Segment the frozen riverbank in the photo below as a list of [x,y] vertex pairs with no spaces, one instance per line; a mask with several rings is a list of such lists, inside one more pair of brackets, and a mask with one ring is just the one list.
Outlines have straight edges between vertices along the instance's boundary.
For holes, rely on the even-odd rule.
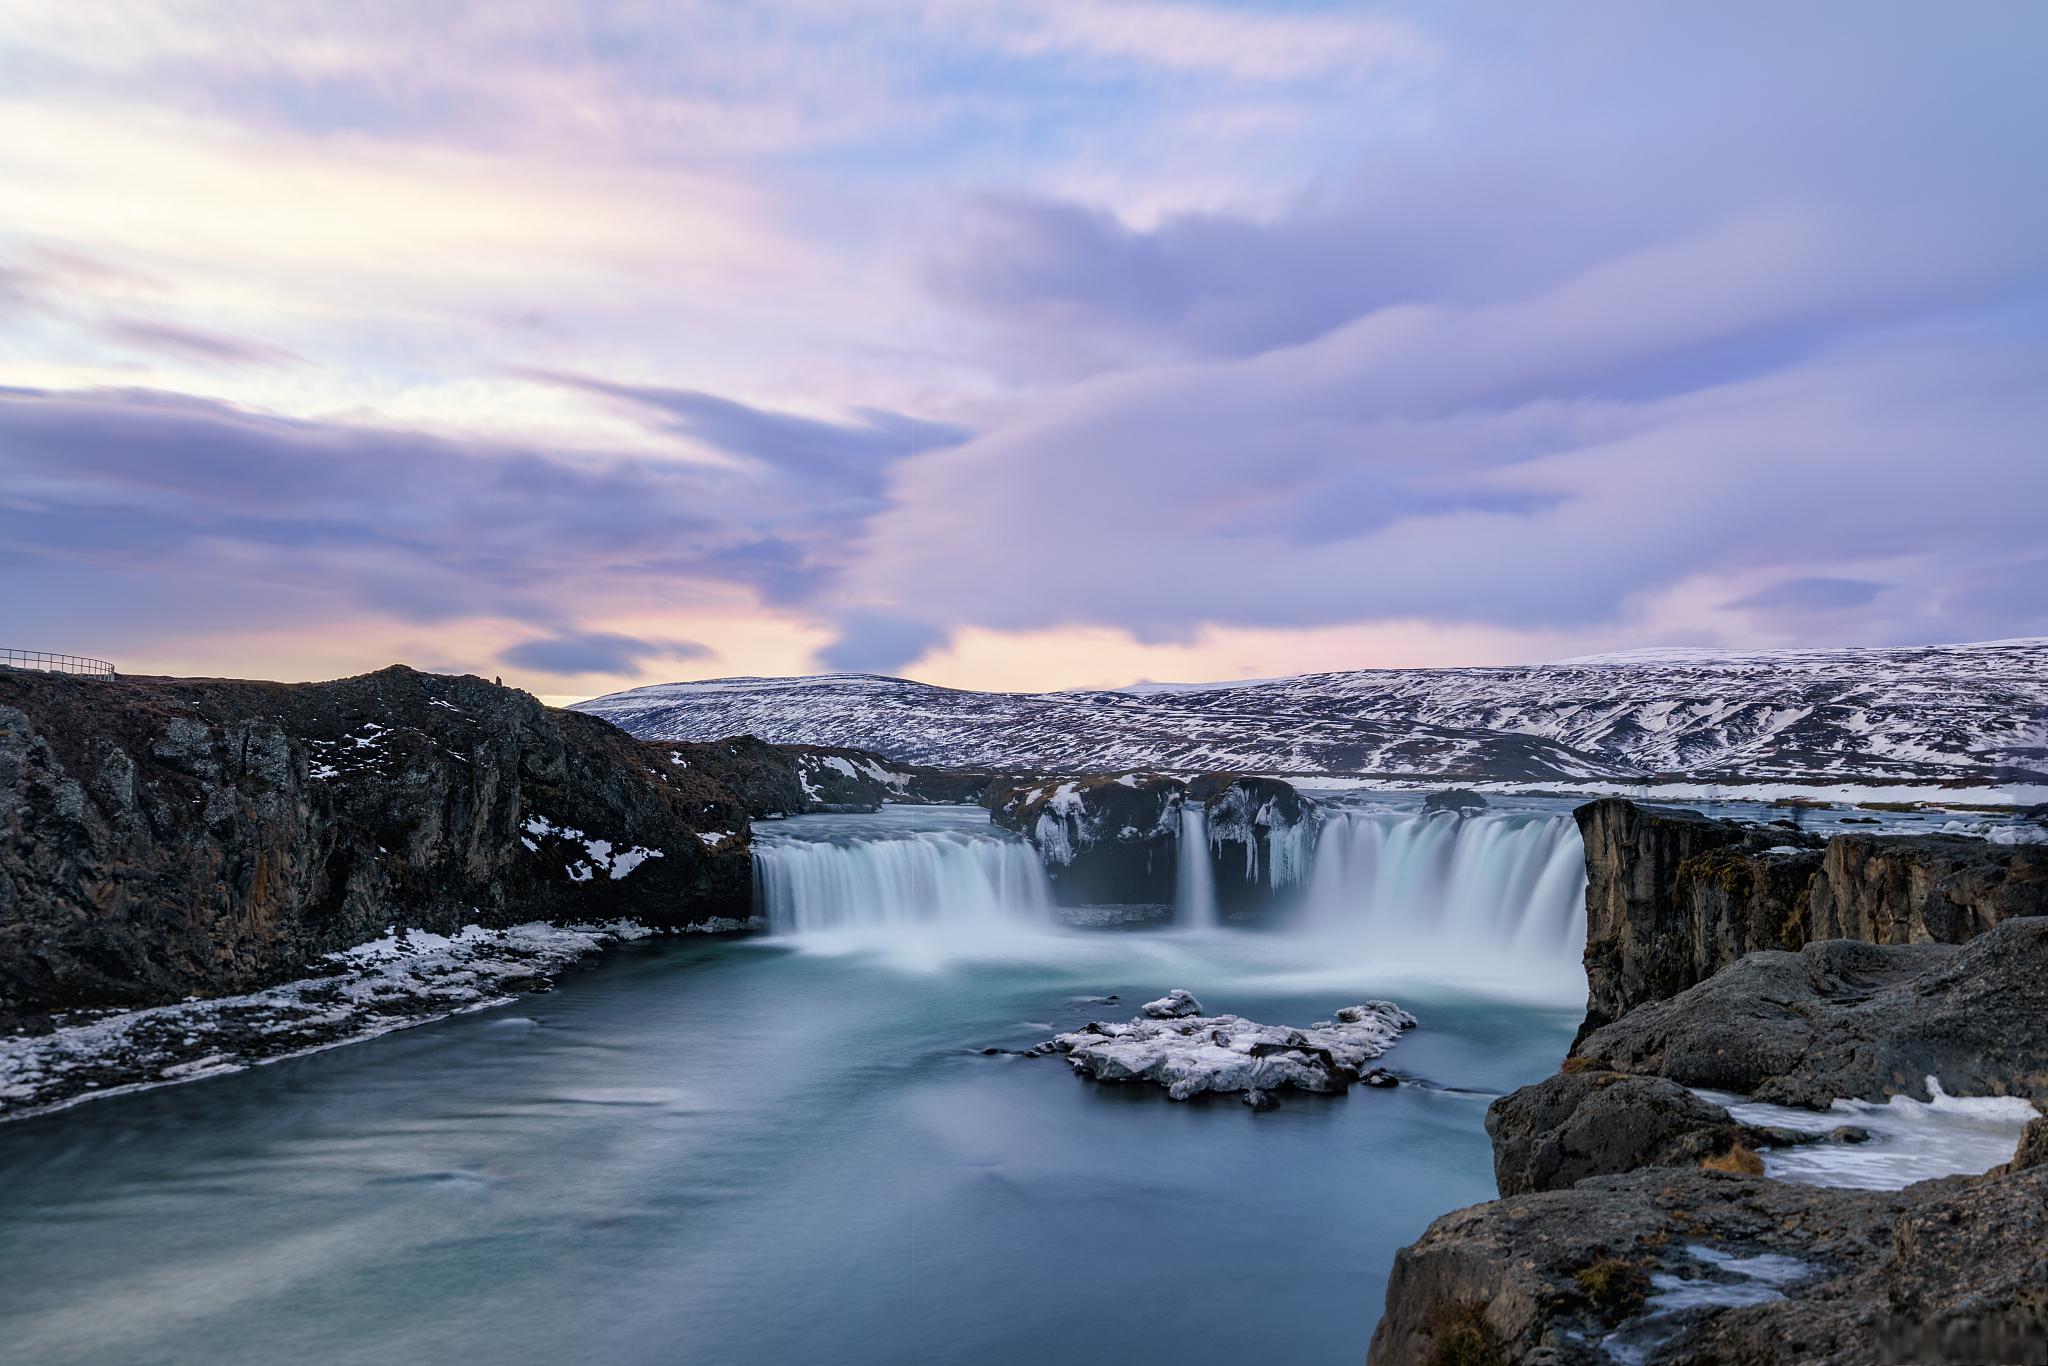
[[613,942],[641,938],[654,932],[633,921],[566,927],[534,923],[493,930],[472,925],[452,935],[396,932],[321,960],[316,975],[252,993],[130,1011],[91,1012],[57,1019],[53,1032],[0,1037],[0,1119],[18,1118],[81,1101],[237,1071],[255,1064],[375,1037],[396,1029],[508,1002],[521,992],[547,989],[550,975]]

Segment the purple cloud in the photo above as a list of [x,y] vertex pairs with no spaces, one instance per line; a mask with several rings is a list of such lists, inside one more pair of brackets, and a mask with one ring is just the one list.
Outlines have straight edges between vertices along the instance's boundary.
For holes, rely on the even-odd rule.
[[1867,605],[1883,591],[1887,585],[1863,580],[1822,577],[1810,577],[1785,580],[1729,603],[1730,608],[1753,610],[1768,613],[1804,613],[1840,611]]
[[840,423],[760,408],[696,390],[618,384],[577,376],[537,373],[532,377],[626,403],[642,414],[652,416],[659,428],[695,439],[720,452],[754,460],[791,477],[861,492],[878,491],[887,465],[907,456],[961,444],[972,435],[965,428],[922,420],[878,408],[861,408],[858,423]]
[[820,652],[820,663],[829,670],[851,672],[886,672],[912,661],[930,649],[943,645],[950,634],[946,629],[913,617],[884,610],[856,609],[838,614],[838,638]]
[[551,667],[581,655],[690,657],[686,648],[577,635],[574,622],[629,595],[671,599],[689,582],[751,586],[790,603],[810,600],[833,580],[829,554],[850,526],[843,508],[792,506],[780,480],[692,464],[619,456],[563,456],[496,442],[457,441],[404,430],[276,418],[208,400],[144,391],[51,392],[13,389],[0,395],[0,539],[41,577],[96,582],[97,615],[119,618],[118,601],[183,583],[164,627],[196,629],[218,620],[298,620],[366,608],[425,624],[481,615],[517,618],[557,632],[541,648]]
[[600,632],[565,632],[553,636],[521,642],[500,652],[498,658],[507,664],[554,675],[603,674],[637,674],[645,662],[651,660],[693,660],[708,656],[712,651],[700,643],[688,641],[651,641],[621,634]]

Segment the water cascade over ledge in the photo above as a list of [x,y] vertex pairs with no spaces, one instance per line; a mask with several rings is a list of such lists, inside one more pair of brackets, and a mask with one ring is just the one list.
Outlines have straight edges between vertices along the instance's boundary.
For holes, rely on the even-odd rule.
[[1377,811],[1336,811],[1325,816],[1313,856],[1301,921],[1306,932],[1361,943],[1389,956],[1455,969],[1464,954],[1512,955],[1532,972],[1578,975],[1585,938],[1585,876],[1583,844],[1572,816],[1492,812],[1467,816]]
[[[1287,940],[1331,968],[1383,970],[1437,981],[1503,984],[1564,1000],[1583,994],[1585,853],[1570,814],[1524,810],[1466,814],[1326,805],[1309,820],[1290,826],[1248,868],[1218,840],[1214,811],[1191,801],[1173,815],[1173,928],[1257,935],[1276,953]],[[773,933],[824,951],[865,948],[930,956],[1040,953],[1070,917],[1060,910],[1044,852],[1024,840],[990,829],[975,808],[908,808],[874,814],[806,817],[756,829],[756,907]],[[1267,900],[1234,912],[1222,880],[1245,876]]]
[[780,840],[758,842],[754,852],[759,908],[776,934],[941,924],[963,927],[1050,926],[1053,922],[1049,884],[1036,851],[1023,841],[944,831],[900,837],[858,838],[844,842]]
[[1220,919],[1212,865],[1207,808],[1201,802],[1189,801],[1183,805],[1177,853],[1175,923],[1184,928],[1202,929],[1216,926]]

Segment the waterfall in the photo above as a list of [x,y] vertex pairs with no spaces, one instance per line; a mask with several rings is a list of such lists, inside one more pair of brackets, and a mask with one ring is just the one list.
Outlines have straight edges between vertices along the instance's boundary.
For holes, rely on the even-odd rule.
[[758,842],[754,854],[761,908],[776,935],[936,924],[965,929],[1052,925],[1049,885],[1036,851],[1022,841],[943,831],[922,831],[899,837],[859,838],[844,842],[776,840]]
[[1576,824],[1569,815],[1486,813],[1461,818],[1450,813],[1339,811],[1326,816],[1310,868],[1303,922],[1312,932],[1361,941],[1378,953],[1453,966],[1467,955],[1493,953],[1525,961],[1532,971],[1578,972],[1584,944],[1584,855]]
[[1211,858],[1207,808],[1201,802],[1183,802],[1176,871],[1175,924],[1185,928],[1211,928],[1219,924],[1219,917]]

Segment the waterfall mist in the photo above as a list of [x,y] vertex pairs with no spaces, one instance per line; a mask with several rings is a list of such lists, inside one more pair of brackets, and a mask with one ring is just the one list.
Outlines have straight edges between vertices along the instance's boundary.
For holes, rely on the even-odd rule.
[[1492,812],[1463,817],[1445,813],[1339,811],[1328,814],[1319,834],[1299,923],[1306,934],[1355,945],[1377,958],[1395,959],[1454,981],[1477,957],[1512,963],[1533,977],[1557,978],[1562,985],[1581,981],[1585,929],[1583,845],[1571,816]]
[[782,935],[875,928],[905,928],[925,925],[1050,928],[1053,923],[1049,882],[1035,850],[1022,841],[931,830],[897,838],[862,838],[844,842],[780,840],[762,842],[754,851],[760,907],[774,933]]
[[775,938],[811,952],[879,952],[921,969],[964,960],[1051,962],[1104,956],[1123,963],[1228,943],[1228,960],[1240,970],[1426,980],[1563,1002],[1583,998],[1584,891],[1583,846],[1570,815],[1545,811],[1490,811],[1468,816],[1326,805],[1316,825],[1292,827],[1251,875],[1272,894],[1271,912],[1221,923],[1217,855],[1206,809],[1191,802],[1181,815],[1173,927],[1207,934],[1105,934],[1067,927],[1039,852],[1024,841],[991,830],[976,808],[898,807],[867,815],[816,816],[756,827],[756,901]]

